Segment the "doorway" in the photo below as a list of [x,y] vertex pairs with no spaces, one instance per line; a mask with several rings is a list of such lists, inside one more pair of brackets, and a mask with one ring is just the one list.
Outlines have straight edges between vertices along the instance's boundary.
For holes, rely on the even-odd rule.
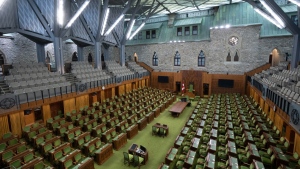
[[203,83],[203,95],[209,95],[209,84],[205,83]]
[[280,54],[278,53],[280,53],[278,49],[274,48],[271,52],[269,56],[269,63],[273,66],[277,66],[280,62]]
[[294,148],[295,143],[294,145],[295,135],[295,131],[293,130],[290,131],[290,135],[289,139],[290,145],[288,151],[289,152],[293,152]]
[[179,93],[181,92],[181,82],[177,81],[176,84],[176,92]]

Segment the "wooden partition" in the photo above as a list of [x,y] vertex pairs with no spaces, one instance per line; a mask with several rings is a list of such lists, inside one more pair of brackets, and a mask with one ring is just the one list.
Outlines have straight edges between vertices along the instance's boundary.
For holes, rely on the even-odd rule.
[[117,86],[119,91],[119,95],[125,94],[126,90],[125,85],[119,85],[121,86]]
[[[11,132],[14,134],[19,136],[20,138],[22,135],[22,129],[25,125],[24,121],[23,117],[24,119],[24,113],[22,110],[21,112],[17,112],[12,114],[9,114],[9,120],[11,128]],[[2,128],[1,129],[2,131]]]
[[51,114],[50,105],[44,105],[42,106],[43,120],[45,126],[46,124],[47,119],[48,119],[52,117]]
[[281,131],[279,132],[282,132],[283,120],[278,114],[277,112],[275,115],[274,125]]
[[0,118],[0,129],[1,127],[0,134],[0,139],[2,139],[3,134],[8,133],[6,132],[10,132],[8,118],[8,116],[3,116],[1,117]]
[[132,89],[132,85],[133,84],[129,83],[125,85],[125,93],[127,93],[131,91]]
[[65,100],[63,101],[64,109],[64,114],[65,114],[72,111],[72,110],[76,110],[75,98],[70,98],[72,99]]
[[[171,91],[175,91],[176,89],[176,85],[175,85],[177,81],[181,82],[182,80],[182,73],[180,72],[152,72],[151,75],[151,86],[157,88],[162,89],[166,89]],[[168,76],[169,82],[167,83],[159,83],[158,80],[158,76]]]
[[75,98],[76,100],[75,99],[76,109],[77,111],[81,109],[80,108],[84,107],[85,106],[90,106],[89,103],[89,95],[83,95]]
[[25,125],[29,125],[34,123],[35,121],[35,113],[31,110],[26,110],[24,111],[29,111],[28,115],[27,112],[25,115],[23,112],[24,116]]

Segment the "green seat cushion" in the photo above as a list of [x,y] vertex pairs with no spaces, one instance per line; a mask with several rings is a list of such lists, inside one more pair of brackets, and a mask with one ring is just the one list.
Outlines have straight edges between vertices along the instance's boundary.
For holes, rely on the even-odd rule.
[[198,158],[197,163],[198,164],[202,164],[202,166],[205,162],[205,159],[203,158]]

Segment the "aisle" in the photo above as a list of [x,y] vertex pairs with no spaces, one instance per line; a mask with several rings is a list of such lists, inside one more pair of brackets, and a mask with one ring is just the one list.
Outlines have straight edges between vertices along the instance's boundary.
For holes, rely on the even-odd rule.
[[[158,167],[163,161],[164,163],[165,156],[168,150],[172,147],[177,136],[186,122],[193,110],[196,104],[195,100],[190,107],[186,107],[183,113],[177,118],[172,117],[168,110],[175,102],[171,105],[162,113],[149,124],[148,124],[146,128],[138,133],[132,140],[128,140],[127,144],[119,150],[114,152],[113,156],[102,165],[97,165],[95,162],[95,169],[113,169],[130,168],[134,168],[133,166],[123,165],[123,151],[127,151],[130,146],[134,143],[140,145],[142,145],[147,148],[149,155],[148,161],[146,165],[141,166],[141,168],[146,169],[154,169]],[[166,137],[152,136],[152,126],[156,123],[160,123],[169,125],[169,135]]]

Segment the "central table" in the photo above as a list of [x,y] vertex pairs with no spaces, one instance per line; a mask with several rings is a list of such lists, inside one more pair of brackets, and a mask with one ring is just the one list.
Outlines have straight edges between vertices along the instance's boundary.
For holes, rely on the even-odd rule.
[[129,147],[128,152],[130,154],[135,154],[139,156],[144,158],[143,164],[146,164],[148,160],[148,151],[142,151],[137,144],[133,144]]
[[174,116],[178,117],[183,111],[188,104],[188,102],[178,102],[174,104],[169,110],[173,116]]

